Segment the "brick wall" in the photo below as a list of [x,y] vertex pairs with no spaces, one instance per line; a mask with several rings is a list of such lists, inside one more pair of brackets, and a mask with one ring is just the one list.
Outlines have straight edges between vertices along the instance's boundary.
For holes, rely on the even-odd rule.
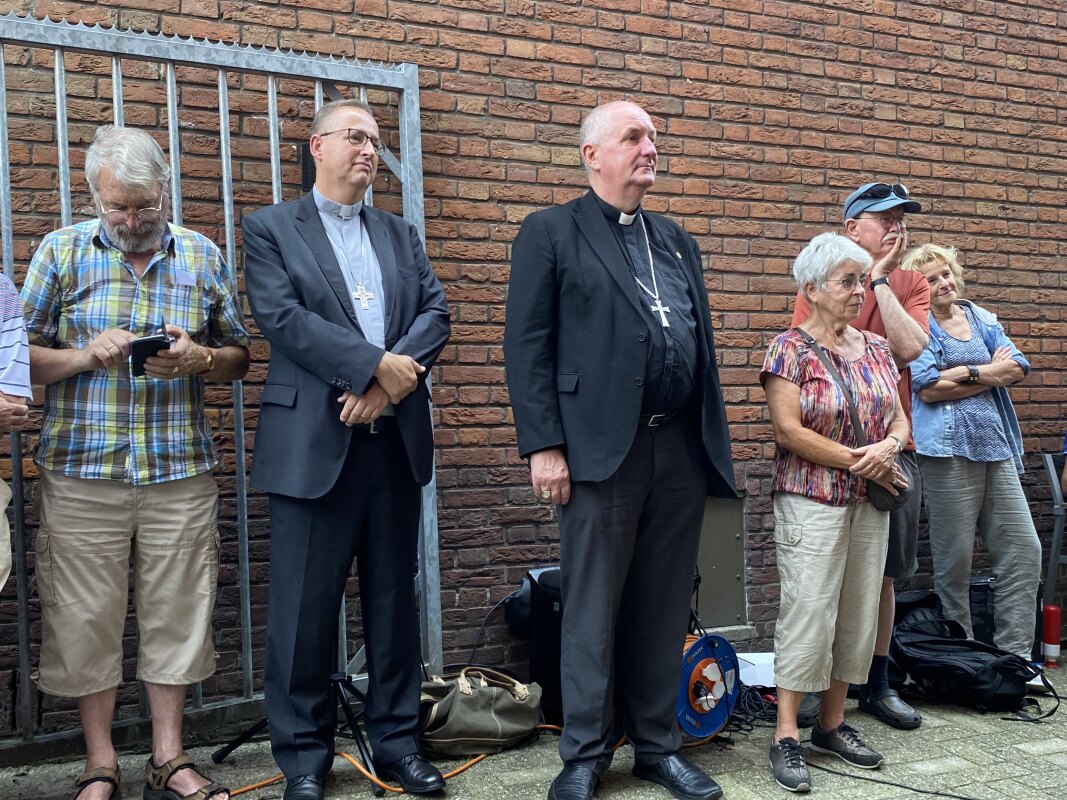
[[[777,2],[773,0],[569,0],[554,3],[537,0],[281,0],[270,2],[198,0],[0,0],[0,10],[420,65],[428,251],[453,307],[453,336],[436,372],[439,507],[446,660],[465,658],[486,610],[511,590],[528,567],[554,560],[558,551],[553,515],[533,498],[514,444],[500,345],[511,239],[527,212],[576,197],[584,188],[575,138],[582,113],[599,102],[626,96],[651,112],[661,133],[659,180],[646,205],[672,215],[697,239],[710,264],[706,272],[740,485],[747,491],[747,560],[751,571],[774,576],[768,477],[773,445],[757,375],[767,341],[787,326],[794,287],[788,266],[803,241],[840,223],[840,202],[850,189],[869,179],[901,179],[929,210],[911,219],[912,241],[956,245],[963,255],[970,297],[998,311],[1015,343],[1032,359],[1033,373],[1013,394],[1030,452],[1058,448],[1064,429],[1067,316],[1067,109],[1067,14],[1061,0],[1006,2],[979,0]],[[53,134],[30,105],[18,108],[13,160],[20,269],[38,236],[55,224],[44,198],[55,187]],[[243,158],[235,168],[243,208],[267,202],[261,129],[248,122]],[[218,181],[209,142],[193,140],[191,185],[207,193],[190,221],[211,233]],[[514,663],[524,659],[523,644],[508,636],[499,611],[488,623],[479,661]],[[773,629],[777,586],[749,582],[749,612],[762,646]],[[291,94],[282,111],[287,145],[304,136],[310,106],[306,95]],[[48,81],[49,63],[7,50],[21,81]],[[207,78],[187,70],[183,114],[211,116],[210,93],[197,100],[193,87]],[[108,118],[104,78],[84,86],[84,117]],[[264,503],[253,496],[255,576],[264,579]],[[1027,479],[1042,530],[1048,530],[1047,493],[1035,468]],[[161,120],[146,89],[139,125]],[[249,378],[250,403],[264,374],[260,363]],[[286,180],[297,180],[291,149],[286,150]],[[234,597],[231,580],[222,593],[226,603]],[[253,594],[261,610],[262,585]]]

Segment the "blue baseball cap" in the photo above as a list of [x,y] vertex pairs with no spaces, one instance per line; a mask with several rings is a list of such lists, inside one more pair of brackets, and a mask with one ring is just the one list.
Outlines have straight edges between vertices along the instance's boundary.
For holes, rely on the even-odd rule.
[[863,185],[850,194],[844,203],[843,210],[845,220],[852,219],[865,212],[877,213],[900,207],[907,213],[918,213],[922,211],[921,205],[917,202],[910,199],[907,188],[900,184],[892,184],[876,182],[871,182]]

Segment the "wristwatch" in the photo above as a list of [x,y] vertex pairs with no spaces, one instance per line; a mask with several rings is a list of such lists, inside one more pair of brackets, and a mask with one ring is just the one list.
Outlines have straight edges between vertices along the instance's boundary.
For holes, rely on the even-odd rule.
[[897,446],[897,450],[898,456],[902,452],[904,448],[901,439],[894,435],[890,434],[889,433],[888,437],[894,440]]
[[882,285],[889,285],[889,278],[885,276],[870,280],[870,289],[873,291],[877,286]]
[[215,367],[216,360],[215,351],[210,348],[205,348],[207,351],[207,363],[206,367],[196,374],[201,375],[211,372]]

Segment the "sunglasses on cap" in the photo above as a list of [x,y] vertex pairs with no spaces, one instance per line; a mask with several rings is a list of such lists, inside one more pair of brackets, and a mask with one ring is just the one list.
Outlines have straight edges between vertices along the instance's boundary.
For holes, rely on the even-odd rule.
[[845,219],[851,218],[853,214],[850,210],[863,201],[872,200],[877,201],[886,199],[893,196],[903,201],[909,201],[909,192],[903,184],[874,183],[858,195],[850,199],[845,208]]
[[853,202],[865,199],[882,199],[887,198],[891,195],[904,200],[909,199],[909,193],[906,187],[901,184],[876,183],[869,188],[857,197]]

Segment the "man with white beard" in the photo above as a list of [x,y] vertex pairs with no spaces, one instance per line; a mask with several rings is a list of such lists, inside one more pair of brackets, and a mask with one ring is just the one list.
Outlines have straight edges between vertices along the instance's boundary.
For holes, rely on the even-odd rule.
[[[182,718],[187,685],[208,678],[216,669],[211,624],[218,568],[217,487],[212,472],[217,460],[204,403],[205,381],[227,382],[244,377],[250,359],[234,277],[216,245],[199,233],[167,223],[169,167],[157,142],[141,130],[103,126],[86,153],[85,171],[98,217],[46,235],[31,262],[22,293],[29,344],[31,381],[46,387],[40,438],[35,457],[39,472],[40,527],[36,539],[36,580],[42,608],[42,641],[38,684],[43,693],[76,698],[87,749],[86,770],[76,782],[78,800],[121,798],[120,778],[111,730],[118,684],[122,682],[122,639],[127,607],[129,563],[132,555],[136,577],[134,599],[139,635],[137,678],[144,682],[151,708],[152,752],[145,767],[145,800],[187,797],[199,800],[228,800],[229,790],[204,777],[182,750]],[[131,370],[131,341],[162,331],[171,341],[153,343],[141,377]]]

